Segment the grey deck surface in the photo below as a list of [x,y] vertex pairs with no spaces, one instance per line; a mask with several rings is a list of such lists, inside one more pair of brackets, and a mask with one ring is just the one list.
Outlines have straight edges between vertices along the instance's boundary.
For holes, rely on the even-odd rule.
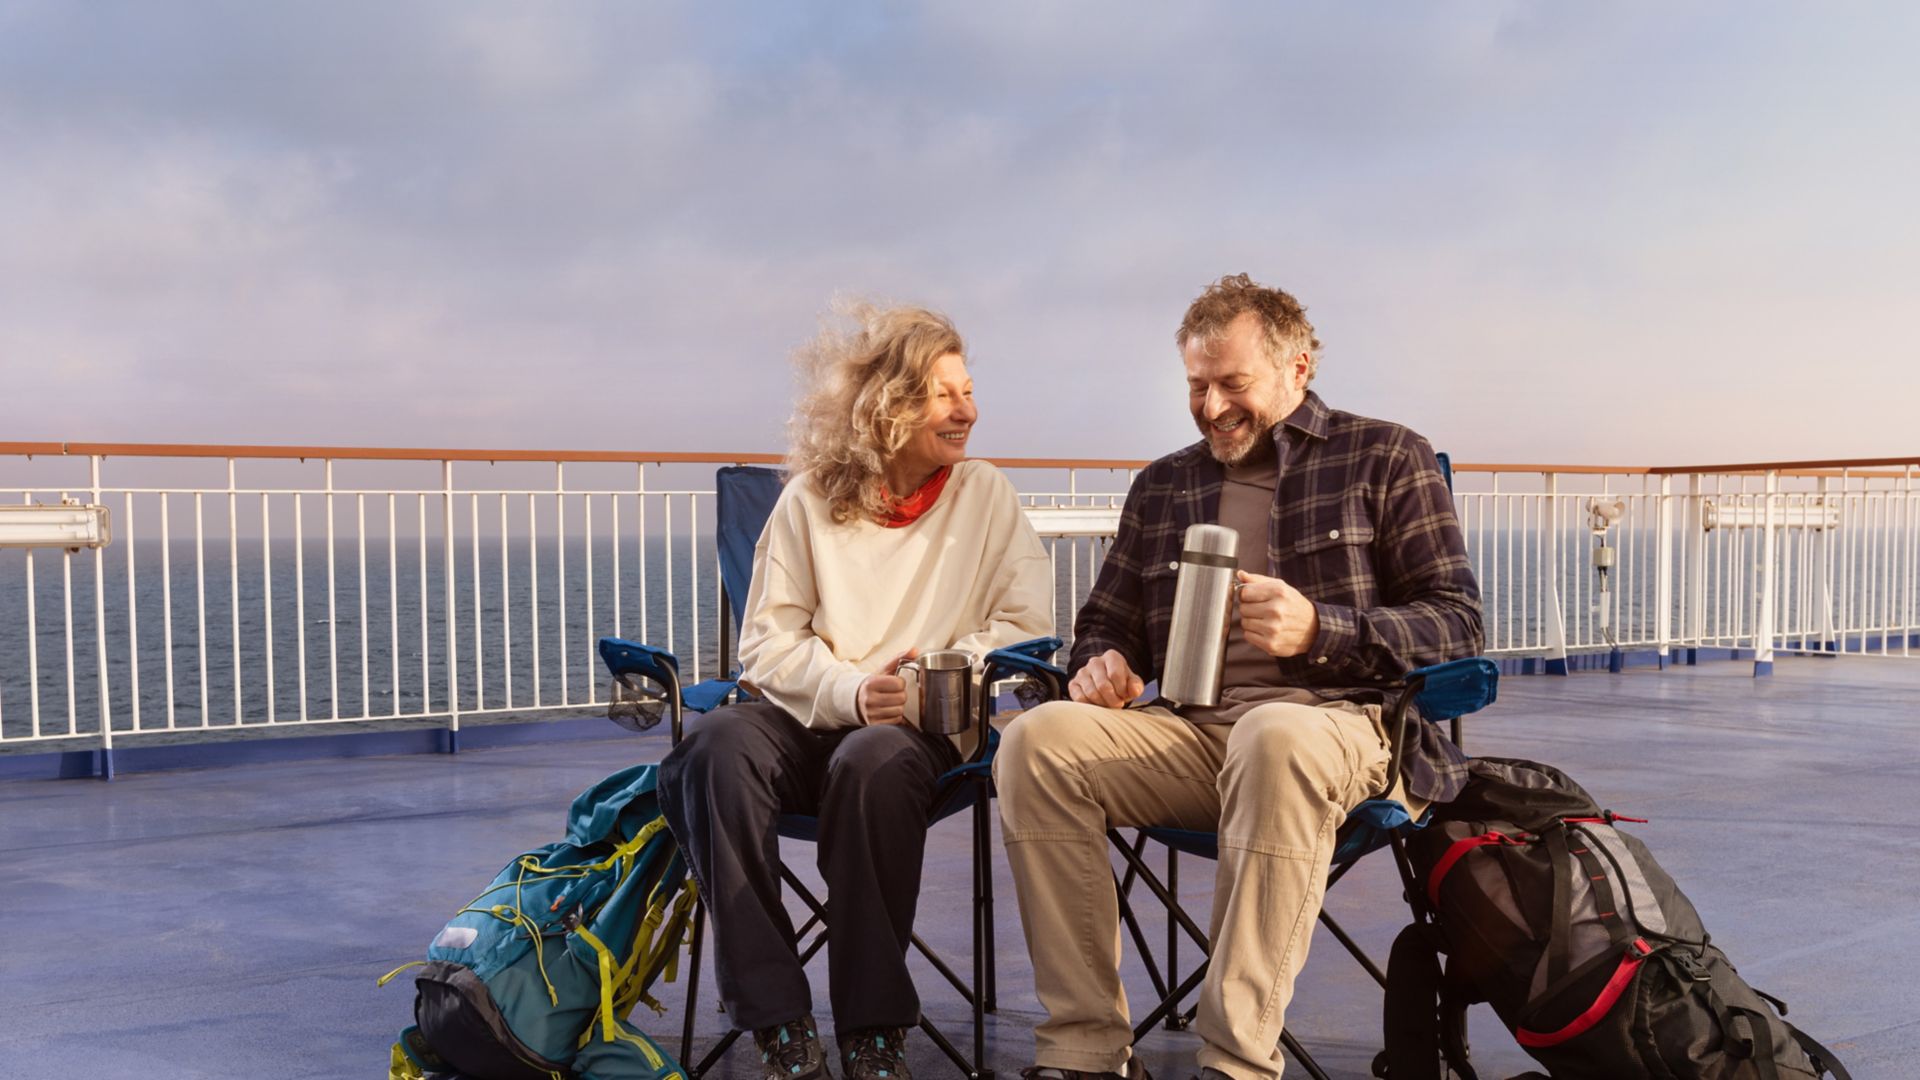
[[[421,954],[440,924],[518,850],[557,838],[570,797],[613,768],[663,754],[665,738],[645,736],[441,755],[273,763],[84,780],[0,782],[0,910],[7,926],[0,954],[0,1078],[339,1078],[384,1076],[387,1043],[408,1020],[412,991],[406,980],[375,990],[375,977]],[[1555,762],[1615,810],[1653,820],[1634,829],[1675,876],[1748,980],[1792,1004],[1792,1019],[1842,1053],[1857,1078],[1920,1077],[1920,1000],[1912,970],[1920,952],[1920,847],[1906,822],[1920,782],[1920,661],[1783,659],[1773,678],[1753,680],[1748,664],[1504,679],[1499,702],[1468,727],[1469,750]],[[1371,981],[1321,932],[1288,1021],[1334,1076],[1362,1078],[1379,1041],[1379,996]],[[989,1021],[988,1063],[1007,1077],[1029,1062],[1037,1010],[1004,857],[996,851],[1000,1009]],[[964,814],[937,827],[929,847],[919,925],[922,936],[962,960],[967,942],[968,831]],[[1379,956],[1405,918],[1388,859],[1374,856],[1335,889],[1328,906]],[[1483,1007],[1475,1016],[1475,1061],[1496,1078],[1526,1069],[1527,1060]],[[1190,1075],[1193,1034],[1159,1031],[1140,1049],[1161,1080]],[[967,1009],[923,967],[925,1009],[964,1047]],[[1181,880],[1203,922],[1210,867],[1186,859]],[[666,985],[669,1017],[645,1025],[676,1049],[683,995]],[[944,1059],[916,1035],[913,1062],[921,1077],[952,1075]],[[702,1045],[725,1029],[709,995],[698,1014]],[[1147,980],[1130,958],[1129,983],[1142,1010]],[[720,1073],[755,1075],[744,1047]],[[794,846],[791,857],[811,881],[811,849]],[[815,962],[816,994],[824,1012],[824,963]]]

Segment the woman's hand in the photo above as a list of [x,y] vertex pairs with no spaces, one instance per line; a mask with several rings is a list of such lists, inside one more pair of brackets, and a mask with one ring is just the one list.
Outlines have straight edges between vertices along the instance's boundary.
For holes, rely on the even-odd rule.
[[907,698],[906,681],[897,674],[900,664],[917,656],[917,649],[909,649],[893,658],[882,671],[868,676],[859,686],[856,697],[856,705],[861,720],[868,725],[903,725],[907,723],[905,710]]

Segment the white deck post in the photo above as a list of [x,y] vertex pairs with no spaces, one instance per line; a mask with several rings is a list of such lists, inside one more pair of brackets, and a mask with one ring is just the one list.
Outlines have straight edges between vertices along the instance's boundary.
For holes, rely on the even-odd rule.
[[1673,570],[1672,545],[1673,537],[1672,478],[1670,474],[1660,476],[1657,518],[1655,622],[1657,665],[1661,670],[1669,664],[1673,626]]
[[1820,513],[1821,526],[1817,531],[1816,543],[1814,594],[1813,600],[1822,647],[1829,652],[1837,650],[1838,644],[1831,590],[1834,547],[1832,541],[1835,530],[1825,527],[1828,521],[1838,519],[1826,517],[1833,504],[1833,478],[1829,476],[1820,479],[1821,500]]
[[1698,473],[1689,476],[1689,508],[1686,517],[1687,564],[1689,572],[1686,607],[1688,619],[1682,631],[1687,644],[1687,664],[1697,664],[1699,650],[1705,638],[1706,622],[1706,586],[1707,582],[1704,478]]
[[447,667],[449,752],[457,753],[459,741],[458,655],[454,557],[455,553],[454,526],[453,462],[449,459],[443,461],[443,588],[445,599],[444,629],[447,652]]
[[1778,470],[1769,470],[1766,474],[1762,520],[1760,593],[1754,633],[1755,656],[1753,673],[1756,677],[1769,675],[1773,673],[1775,641],[1775,555],[1776,551],[1775,506],[1778,490]]
[[1543,615],[1543,632],[1547,649],[1544,667],[1546,675],[1568,675],[1565,623],[1560,594],[1560,512],[1558,494],[1557,474],[1545,473],[1545,492],[1548,514],[1547,530],[1543,545],[1542,585],[1546,609]]
[[[105,547],[96,546],[93,550],[95,621],[97,660],[96,676],[101,743],[101,776],[108,780],[114,779],[111,707],[109,697],[109,671],[106,626],[104,572]],[[90,455],[91,504],[103,507],[101,483],[101,455]],[[71,681],[71,662],[68,675]]]

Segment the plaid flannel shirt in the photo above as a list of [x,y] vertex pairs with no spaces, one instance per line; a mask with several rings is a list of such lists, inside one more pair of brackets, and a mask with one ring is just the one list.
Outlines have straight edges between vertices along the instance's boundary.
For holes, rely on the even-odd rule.
[[[1269,519],[1268,574],[1288,581],[1316,605],[1320,630],[1312,648],[1303,656],[1276,658],[1278,684],[1305,688],[1325,698],[1378,704],[1415,667],[1476,655],[1483,643],[1478,591],[1448,488],[1428,441],[1403,426],[1330,409],[1311,391],[1300,406],[1273,430],[1280,474]],[[1132,484],[1113,543],[1087,601],[1077,615],[1070,671],[1109,649],[1118,650],[1145,680],[1157,679],[1165,661],[1181,545],[1188,525],[1216,522],[1225,472],[1202,441],[1151,463]],[[1419,723],[1418,740],[1403,757],[1403,773],[1411,794],[1437,803],[1453,799],[1465,778],[1465,757],[1434,724]]]

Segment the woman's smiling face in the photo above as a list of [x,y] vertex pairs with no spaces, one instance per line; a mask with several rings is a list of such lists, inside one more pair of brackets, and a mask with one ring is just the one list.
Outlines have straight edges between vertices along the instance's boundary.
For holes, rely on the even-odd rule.
[[[931,392],[920,427],[896,455],[895,463],[908,467],[905,471],[924,478],[940,468],[953,465],[964,459],[971,429],[979,417],[973,399],[973,385],[967,371],[965,358],[960,353],[950,353],[936,360],[931,370]],[[893,492],[902,497],[910,492]]]

